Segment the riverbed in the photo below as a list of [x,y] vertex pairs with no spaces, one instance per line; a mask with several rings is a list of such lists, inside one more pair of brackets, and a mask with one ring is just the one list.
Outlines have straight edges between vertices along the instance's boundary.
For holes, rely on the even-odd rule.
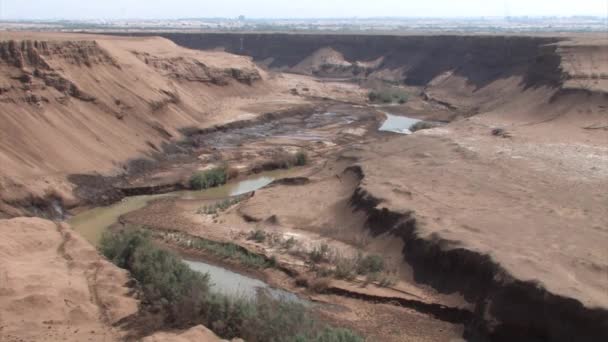
[[149,203],[154,200],[169,197],[187,199],[210,200],[221,200],[255,191],[268,185],[273,181],[287,175],[289,171],[283,170],[277,170],[257,174],[236,182],[232,182],[222,186],[198,191],[179,191],[165,194],[147,195],[128,197],[119,202],[109,206],[94,208],[83,212],[70,218],[67,221],[77,232],[94,245],[98,245],[103,234],[109,227],[118,222],[120,217],[129,213],[143,208]]

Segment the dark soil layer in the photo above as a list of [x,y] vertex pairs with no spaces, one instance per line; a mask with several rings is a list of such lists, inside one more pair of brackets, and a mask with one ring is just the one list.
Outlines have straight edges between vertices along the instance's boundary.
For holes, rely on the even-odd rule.
[[[443,73],[454,70],[456,74],[464,77],[479,89],[497,79],[523,74],[527,88],[542,85],[559,85],[562,80],[560,65],[561,58],[556,52],[556,46],[552,44],[558,42],[559,38],[503,36],[400,36],[378,35],[286,34],[225,33],[161,33],[160,35],[188,48],[205,50],[222,48],[231,53],[250,56],[259,62],[271,60],[270,67],[280,69],[290,69],[322,48],[330,47],[343,55],[347,62],[368,62],[383,58],[382,63],[375,68],[362,70],[354,68],[342,75],[359,76],[360,72],[368,73],[379,70],[408,69],[402,80],[406,85],[425,86],[432,80]],[[333,76],[336,71],[328,67],[327,75],[323,75],[323,69],[316,76]]]

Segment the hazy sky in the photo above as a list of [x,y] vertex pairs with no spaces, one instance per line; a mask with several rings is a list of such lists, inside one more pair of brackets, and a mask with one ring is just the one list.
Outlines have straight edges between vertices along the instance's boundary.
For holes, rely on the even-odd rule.
[[70,19],[175,18],[212,17],[235,17],[242,14],[248,17],[258,18],[365,17],[390,16],[413,17],[435,17],[529,15],[557,16],[590,15],[605,16],[607,12],[608,0],[0,0],[2,19]]

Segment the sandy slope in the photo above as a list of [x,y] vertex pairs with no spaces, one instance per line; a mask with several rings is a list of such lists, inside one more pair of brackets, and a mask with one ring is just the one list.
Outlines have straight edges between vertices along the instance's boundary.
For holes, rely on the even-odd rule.
[[[16,178],[66,172],[82,172],[110,168],[119,163],[150,150],[152,146],[178,134],[177,128],[196,125],[203,120],[218,114],[209,112],[216,97],[223,97],[252,88],[249,84],[261,79],[264,75],[247,59],[220,53],[190,52],[160,38],[129,40],[89,36],[37,35],[30,37],[15,36],[4,33],[1,37],[4,57],[0,62],[1,75],[2,129],[3,134],[0,143],[0,159],[5,166],[1,175]],[[199,77],[192,80],[182,79],[196,72]],[[241,79],[236,79],[233,69],[239,71]]]
[[[488,254],[518,279],[538,282],[554,293],[577,299],[589,307],[608,307],[608,211],[608,133],[604,131],[587,131],[580,127],[605,119],[605,114],[597,114],[598,104],[589,103],[588,107],[595,107],[597,113],[584,120],[574,112],[556,106],[553,113],[563,111],[559,118],[543,123],[530,116],[519,121],[509,118],[508,125],[502,113],[490,113],[453,124],[447,127],[426,131],[367,147],[361,155],[365,177],[363,188],[383,201],[381,206],[400,212],[415,210],[424,237],[445,239],[447,248],[466,248]],[[493,137],[490,131],[495,127],[506,127],[513,138]]]
[[2,237],[0,244],[0,341],[51,341],[55,340],[76,341],[111,341],[120,339],[122,332],[111,325],[137,312],[137,301],[127,296],[128,288],[124,286],[128,279],[128,274],[100,257],[94,248],[76,234],[67,226],[40,219],[20,219],[0,220],[0,230]]
[[[252,63],[249,58],[221,52],[187,50],[163,38],[125,38],[89,35],[46,33],[4,33],[0,34],[0,149],[0,197],[9,204],[18,202],[32,194],[37,198],[54,193],[68,203],[75,200],[71,193],[71,184],[65,180],[68,174],[97,172],[107,174],[122,172],[128,160],[143,157],[162,150],[163,144],[181,137],[180,129],[190,127],[206,127],[235,120],[251,119],[261,114],[287,108],[306,101],[303,97],[291,94],[291,89],[298,89],[309,96],[324,96],[331,92],[332,85],[319,83],[308,77],[269,74]],[[0,215],[11,216],[19,215],[19,211],[0,201]],[[353,97],[354,90],[333,95],[344,98]]]
[[[144,338],[142,342],[162,342],[166,341],[181,342],[217,342],[226,341],[219,338],[211,331],[203,326],[198,325],[186,331],[179,333],[160,332],[148,337]],[[234,341],[237,342],[236,338]]]

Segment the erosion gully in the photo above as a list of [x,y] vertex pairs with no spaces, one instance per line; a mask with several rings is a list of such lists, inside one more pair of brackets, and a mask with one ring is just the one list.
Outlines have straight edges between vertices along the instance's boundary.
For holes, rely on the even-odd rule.
[[[361,137],[351,133],[363,128],[373,134],[375,130],[403,134],[410,134],[409,128],[419,120],[372,110],[352,114],[343,110],[329,111],[281,117],[274,120],[263,120],[249,124],[239,124],[193,133],[177,145],[186,146],[196,151],[204,149],[223,150],[237,149],[244,145],[274,140],[286,141],[305,145],[321,142],[330,142],[339,146],[357,142]],[[92,244],[98,245],[102,235],[112,226],[118,223],[122,216],[146,207],[153,201],[170,198],[220,201],[253,192],[289,175],[291,171],[281,170],[273,170],[250,175],[216,188],[198,191],[186,190],[164,192],[162,187],[143,188],[136,191],[123,192],[128,196],[113,204],[89,209],[67,219],[68,223]],[[183,255],[184,262],[194,270],[210,275],[212,286],[223,293],[253,297],[262,290],[274,297],[290,301],[295,301],[308,305],[309,301],[287,291],[272,287],[262,281],[232,270],[225,265],[215,265]],[[463,323],[461,319],[453,318],[461,314],[444,308],[423,307],[419,311],[428,313],[454,323]],[[417,308],[418,303],[400,303],[394,299],[355,297],[335,289],[333,294],[378,303],[384,303]],[[131,195],[146,192],[150,190],[151,194]],[[170,186],[163,189],[171,190],[176,188]]]

